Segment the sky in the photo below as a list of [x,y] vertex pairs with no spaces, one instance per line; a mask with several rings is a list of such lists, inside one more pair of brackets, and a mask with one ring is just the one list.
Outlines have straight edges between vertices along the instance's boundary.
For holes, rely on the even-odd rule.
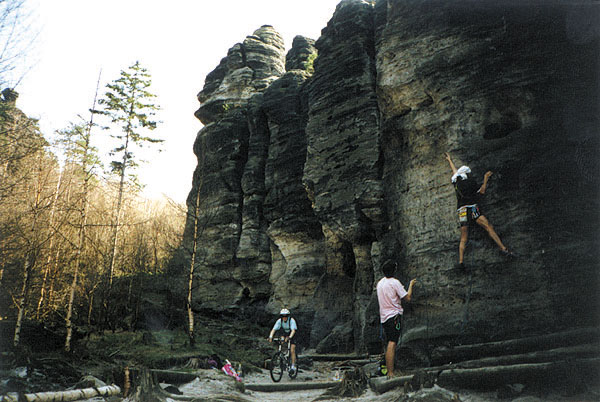
[[[289,51],[294,36],[301,35],[317,40],[341,0],[170,0],[26,0],[32,15],[33,27],[39,32],[32,57],[35,62],[15,89],[19,92],[18,107],[31,117],[39,118],[42,132],[47,136],[77,120],[77,114],[88,118],[100,74],[100,96],[106,92],[105,85],[119,77],[120,72],[138,61],[152,76],[151,92],[157,95],[156,102],[161,108],[156,117],[162,122],[151,135],[164,140],[162,152],[150,151],[143,158],[149,161],[138,169],[139,180],[145,185],[144,196],[157,200],[164,196],[183,203],[191,187],[192,174],[197,162],[192,150],[195,137],[203,125],[193,115],[199,106],[196,96],[203,86],[206,75],[214,69],[230,48],[263,25],[272,25],[282,36]],[[96,130],[92,136],[100,150],[107,150],[108,131]]]

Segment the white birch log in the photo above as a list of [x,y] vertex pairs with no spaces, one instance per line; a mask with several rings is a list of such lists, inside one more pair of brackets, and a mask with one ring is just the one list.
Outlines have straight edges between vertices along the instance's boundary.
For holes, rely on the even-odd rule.
[[88,399],[97,396],[114,396],[120,394],[121,390],[117,385],[109,385],[104,387],[94,388],[89,388],[73,390],[63,391],[46,392],[25,394],[22,395],[24,399],[19,399],[19,393],[9,393],[6,395],[0,397],[0,402],[17,402],[21,400],[24,400],[28,402],[46,402],[69,401],[74,401],[84,399]]

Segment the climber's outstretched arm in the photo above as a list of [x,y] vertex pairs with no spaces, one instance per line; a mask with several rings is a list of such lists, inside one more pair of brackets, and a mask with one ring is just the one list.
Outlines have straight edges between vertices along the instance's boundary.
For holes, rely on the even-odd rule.
[[485,194],[489,178],[493,173],[494,172],[488,171],[484,174],[484,178],[483,183],[479,190],[478,191],[481,195]]
[[446,151],[445,156],[448,162],[449,163],[452,170],[453,174],[456,174],[457,170],[453,162],[452,161],[450,156],[448,152],[447,153]]

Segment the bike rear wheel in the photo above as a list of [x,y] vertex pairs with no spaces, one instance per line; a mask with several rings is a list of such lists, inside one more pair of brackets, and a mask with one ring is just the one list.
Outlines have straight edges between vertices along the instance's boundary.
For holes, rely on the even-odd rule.
[[285,360],[281,352],[275,352],[271,359],[270,370],[270,376],[274,382],[279,382],[281,379],[285,370]]

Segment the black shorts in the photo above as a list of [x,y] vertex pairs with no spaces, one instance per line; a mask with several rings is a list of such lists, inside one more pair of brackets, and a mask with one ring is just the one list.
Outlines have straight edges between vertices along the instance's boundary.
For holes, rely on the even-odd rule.
[[[298,335],[298,331],[296,331],[296,332],[292,338],[290,338],[290,344],[295,345],[297,340]],[[289,336],[289,332],[288,334],[283,333],[285,332],[281,332],[277,331],[275,335],[277,337],[284,337]]]
[[382,324],[385,336],[387,342],[391,342],[398,343],[401,333],[401,325],[402,315],[397,315],[394,317],[390,318]]
[[479,208],[477,204],[472,204],[474,205],[469,205],[460,207],[457,211],[459,222],[461,227],[469,225],[472,222],[476,221],[481,215]]

